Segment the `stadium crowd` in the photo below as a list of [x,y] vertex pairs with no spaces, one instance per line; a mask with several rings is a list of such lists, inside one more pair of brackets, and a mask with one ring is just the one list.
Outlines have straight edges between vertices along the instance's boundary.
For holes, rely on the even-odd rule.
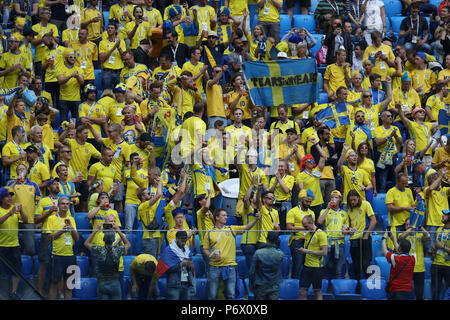
[[[450,3],[398,0],[392,8],[380,0],[255,0],[165,0],[11,0],[2,2],[2,29],[0,33],[0,139],[1,163],[0,216],[0,257],[3,274],[12,279],[6,298],[21,299],[19,283],[24,262],[32,260],[38,293],[50,299],[84,298],[67,280],[82,257],[87,257],[90,266],[85,276],[96,279],[95,299],[122,299],[127,288],[133,299],[212,299],[250,297],[278,300],[284,281],[295,279],[298,298],[306,299],[311,284],[317,300],[336,292],[339,280],[356,279],[352,294],[362,295],[379,253],[373,251],[377,231],[382,234],[382,262],[392,265],[392,272],[378,282],[388,286],[388,299],[425,299],[429,282],[432,294],[428,299],[438,300],[450,287],[450,142],[439,119],[450,110]],[[266,106],[254,105],[245,76],[245,62],[312,58],[317,65],[320,95],[314,103]],[[320,121],[318,113],[337,104],[345,104],[350,124],[331,127]],[[395,266],[405,255],[413,257],[409,277],[400,275],[404,269]],[[323,289],[324,279],[334,284]],[[201,296],[199,282],[207,288]]]

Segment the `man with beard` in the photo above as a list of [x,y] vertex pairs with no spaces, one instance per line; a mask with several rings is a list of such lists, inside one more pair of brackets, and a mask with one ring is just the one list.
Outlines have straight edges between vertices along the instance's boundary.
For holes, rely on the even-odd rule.
[[173,63],[174,66],[181,68],[186,60],[189,59],[189,48],[186,44],[178,42],[178,33],[173,29],[172,32],[168,33],[166,37],[168,45],[161,49],[161,56],[168,55]]
[[234,46],[234,51],[229,54],[227,58],[228,60],[228,65],[230,66],[229,71],[230,69],[230,77],[232,78],[238,73],[242,75],[242,67],[244,63],[244,61],[251,61],[251,58],[248,53],[243,50],[244,47],[242,39],[235,37],[232,43],[233,48]]
[[[347,131],[345,142],[347,145],[351,146],[352,149],[357,150],[359,145],[364,142],[366,142],[372,145],[372,136],[370,128],[366,125],[365,118],[365,112],[362,110],[360,110],[355,113],[355,120],[353,125],[352,123]],[[370,93],[364,93],[363,96],[365,95],[369,96]]]
[[108,193],[116,191],[113,187],[113,183],[118,183],[120,180],[120,172],[115,170],[115,169],[112,165],[113,154],[112,150],[108,148],[104,148],[101,154],[100,161],[92,165],[89,170],[88,181],[88,185],[90,186],[96,181],[103,179],[103,190]]

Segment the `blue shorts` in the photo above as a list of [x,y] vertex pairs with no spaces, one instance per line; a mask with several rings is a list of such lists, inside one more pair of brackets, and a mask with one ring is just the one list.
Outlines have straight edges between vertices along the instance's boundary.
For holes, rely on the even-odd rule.
[[67,279],[70,274],[67,274],[67,269],[68,267],[73,265],[77,265],[76,257],[74,255],[70,256],[65,256],[53,255],[52,258],[52,282],[55,283],[59,282],[63,279]]

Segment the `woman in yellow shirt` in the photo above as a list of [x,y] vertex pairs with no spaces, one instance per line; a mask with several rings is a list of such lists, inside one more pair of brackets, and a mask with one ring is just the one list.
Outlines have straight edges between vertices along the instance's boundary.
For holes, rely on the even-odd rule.
[[[243,31],[245,36],[248,39],[250,55],[255,60],[262,60],[266,61],[270,60],[270,51],[272,44],[267,38],[264,33],[264,28],[258,24],[254,26],[253,35],[250,35],[244,27]],[[244,13],[243,25],[245,25],[248,17],[248,13],[245,9],[243,15]]]
[[[371,182],[373,186],[373,196],[375,197],[377,196],[376,183],[375,172],[375,168],[374,163],[372,159],[368,158],[368,156],[371,150],[369,145],[367,142],[363,142],[358,146],[357,151],[357,167],[367,172],[367,173],[371,180]],[[370,200],[366,198],[366,201],[367,199],[370,203]]]

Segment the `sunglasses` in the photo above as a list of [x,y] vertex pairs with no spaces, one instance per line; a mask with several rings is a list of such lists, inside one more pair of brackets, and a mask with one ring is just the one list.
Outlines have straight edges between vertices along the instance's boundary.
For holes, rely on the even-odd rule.
[[63,150],[62,153],[72,153],[72,151],[70,150]]
[[308,163],[314,164],[315,162],[315,160],[314,160],[309,159],[305,161]]
[[363,95],[363,98],[367,98],[372,97],[372,95]]
[[387,118],[392,118],[392,115],[386,115]]

